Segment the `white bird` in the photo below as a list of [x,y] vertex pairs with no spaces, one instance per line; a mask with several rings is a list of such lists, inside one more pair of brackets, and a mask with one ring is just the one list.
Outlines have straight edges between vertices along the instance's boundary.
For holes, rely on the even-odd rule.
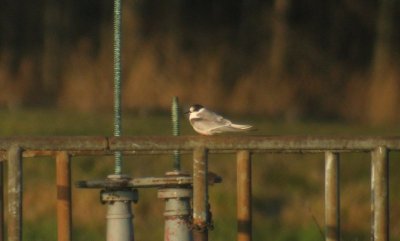
[[194,104],[196,105],[192,105],[187,113],[189,113],[189,119],[190,123],[195,131],[203,135],[213,135],[218,133],[229,132],[237,132],[250,130],[252,127],[251,125],[247,125],[235,124],[230,121],[198,104]]

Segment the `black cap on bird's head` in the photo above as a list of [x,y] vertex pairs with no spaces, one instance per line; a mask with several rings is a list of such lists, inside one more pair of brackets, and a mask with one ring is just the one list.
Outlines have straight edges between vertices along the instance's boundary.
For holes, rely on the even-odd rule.
[[186,112],[184,113],[187,114],[199,111],[200,109],[205,108],[201,105],[199,104],[195,104],[191,106],[190,106],[189,110]]
[[189,110],[191,112],[196,112],[205,107],[201,106],[203,105],[197,104],[195,104],[191,106]]

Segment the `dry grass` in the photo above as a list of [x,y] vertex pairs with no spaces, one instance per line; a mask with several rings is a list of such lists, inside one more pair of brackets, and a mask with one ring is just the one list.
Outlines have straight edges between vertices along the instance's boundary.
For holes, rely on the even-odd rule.
[[[263,114],[273,118],[283,118],[289,122],[313,118],[332,118],[376,124],[393,123],[399,120],[399,74],[394,67],[378,80],[373,79],[368,70],[354,70],[325,62],[321,53],[315,52],[316,60],[293,60],[292,68],[277,79],[271,78],[268,62],[269,51],[262,52],[250,60],[241,60],[240,50],[236,52],[227,44],[220,43],[214,46],[209,46],[203,50],[184,50],[175,36],[166,34],[141,41],[135,34],[135,20],[126,21],[129,34],[124,35],[124,47],[122,53],[123,104],[125,109],[147,113],[154,110],[168,110],[171,96],[179,96],[184,103],[201,103],[216,109],[225,109],[235,113]],[[61,77],[52,93],[45,93],[40,78],[40,57],[23,56],[17,66],[13,66],[11,58],[5,50],[0,57],[0,86],[3,90],[0,96],[0,106],[16,109],[36,103],[59,107],[63,109],[90,112],[111,109],[113,96],[113,65],[112,40],[108,31],[110,26],[105,25],[98,44],[93,39],[86,37],[81,38],[65,57]],[[289,48],[288,53],[299,54]],[[310,48],[309,52],[316,51]],[[322,63],[313,63],[318,60]],[[322,68],[327,70],[316,71]]]

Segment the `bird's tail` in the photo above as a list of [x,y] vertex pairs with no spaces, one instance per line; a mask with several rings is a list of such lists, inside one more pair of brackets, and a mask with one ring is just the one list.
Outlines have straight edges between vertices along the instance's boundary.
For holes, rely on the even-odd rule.
[[246,130],[250,130],[254,127],[250,125],[232,124],[230,125],[233,127],[233,128],[245,131]]

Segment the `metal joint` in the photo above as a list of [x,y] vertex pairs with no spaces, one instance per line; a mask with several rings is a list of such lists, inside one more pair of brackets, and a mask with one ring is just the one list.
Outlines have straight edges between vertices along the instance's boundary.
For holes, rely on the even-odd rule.
[[116,190],[109,190],[105,189],[107,190],[101,190],[100,193],[100,200],[102,204],[111,203],[118,201],[123,202],[129,202],[131,201],[135,203],[138,201],[138,193],[137,189]]
[[203,232],[207,230],[213,230],[214,228],[214,224],[212,218],[212,216],[211,207],[209,203],[207,206],[207,218],[206,222],[193,222],[193,218],[192,220],[191,229],[199,232]]

